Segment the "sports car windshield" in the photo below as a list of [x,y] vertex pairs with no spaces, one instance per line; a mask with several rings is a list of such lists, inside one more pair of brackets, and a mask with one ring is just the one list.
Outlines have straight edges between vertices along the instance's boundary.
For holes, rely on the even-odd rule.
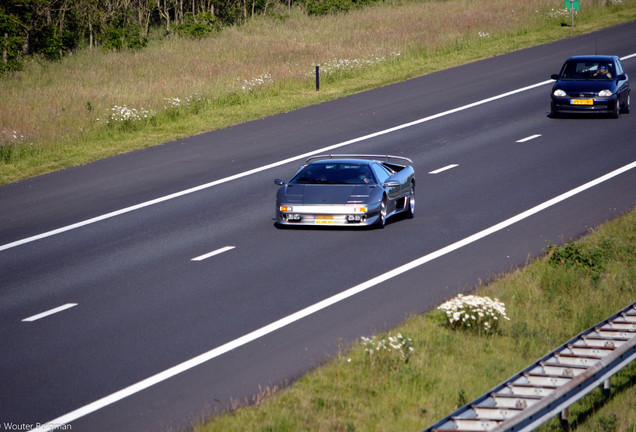
[[615,77],[614,66],[611,62],[587,61],[568,61],[563,67],[561,73],[561,78],[566,79],[573,79],[588,80],[590,79],[609,80]]
[[339,163],[327,163],[311,164],[302,169],[290,182],[293,184],[376,184],[375,180],[369,166],[365,164],[347,163],[337,162]]

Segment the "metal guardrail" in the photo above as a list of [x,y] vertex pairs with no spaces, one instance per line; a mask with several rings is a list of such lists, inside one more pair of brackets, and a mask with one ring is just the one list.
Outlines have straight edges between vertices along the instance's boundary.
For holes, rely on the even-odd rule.
[[524,370],[445,418],[428,427],[422,432],[506,432],[531,431],[560,413],[562,422],[567,423],[568,407],[603,383],[606,394],[610,389],[610,377],[636,359],[636,302],[580,334]]

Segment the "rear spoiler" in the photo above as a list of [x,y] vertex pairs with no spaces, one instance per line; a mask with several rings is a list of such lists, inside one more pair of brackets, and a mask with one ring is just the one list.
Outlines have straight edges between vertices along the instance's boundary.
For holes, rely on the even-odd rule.
[[409,164],[413,164],[412,160],[408,158],[399,156],[387,155],[358,154],[330,154],[326,155],[321,155],[313,156],[307,159],[306,162],[313,160],[320,159],[348,158],[366,159],[377,160],[381,161],[388,162],[392,159],[394,159],[408,162]]

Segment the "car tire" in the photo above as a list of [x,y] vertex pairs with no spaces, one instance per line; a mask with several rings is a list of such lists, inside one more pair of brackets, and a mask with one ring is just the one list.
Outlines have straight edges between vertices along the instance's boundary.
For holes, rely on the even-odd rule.
[[621,110],[619,101],[617,99],[613,107],[611,114],[610,114],[612,118],[617,119],[619,118]]
[[551,118],[559,118],[560,115],[558,110],[553,106],[555,105],[551,105],[551,110],[550,114]]
[[406,217],[410,219],[414,217],[415,209],[415,199],[414,188],[414,184],[411,184],[411,187],[410,192],[408,197],[408,201],[406,205]]
[[378,229],[382,229],[384,228],[386,224],[387,214],[387,200],[386,196],[383,196],[380,207],[380,212],[378,220],[376,225]]
[[622,108],[622,113],[625,114],[629,114],[630,110],[631,101],[631,97],[628,93],[625,103]]

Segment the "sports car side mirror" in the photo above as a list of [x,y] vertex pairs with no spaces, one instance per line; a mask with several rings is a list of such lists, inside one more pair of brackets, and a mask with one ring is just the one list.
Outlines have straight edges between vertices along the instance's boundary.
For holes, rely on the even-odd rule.
[[275,184],[281,186],[285,185],[286,183],[284,179],[280,178],[276,178],[274,181]]
[[559,74],[552,74],[551,77],[552,80],[558,80],[559,78]]

